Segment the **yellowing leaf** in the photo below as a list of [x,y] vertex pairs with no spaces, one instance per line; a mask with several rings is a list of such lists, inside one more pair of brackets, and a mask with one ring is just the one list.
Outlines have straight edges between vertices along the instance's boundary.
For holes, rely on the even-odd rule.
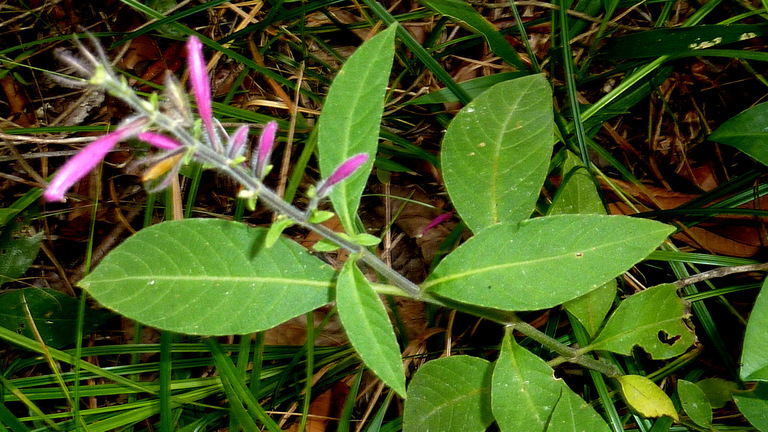
[[646,377],[635,375],[626,375],[618,378],[622,390],[622,394],[628,406],[640,415],[649,418],[653,418],[665,416],[670,417],[676,421],[680,421],[671,399],[659,387]]

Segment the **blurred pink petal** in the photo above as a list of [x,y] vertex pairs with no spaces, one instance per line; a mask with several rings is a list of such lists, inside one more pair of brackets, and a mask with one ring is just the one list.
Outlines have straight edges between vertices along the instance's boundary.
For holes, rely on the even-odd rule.
[[48,201],[65,201],[65,193],[76,183],[86,175],[121,141],[138,133],[148,122],[142,118],[124,125],[113,132],[105,135],[87,146],[65,164],[55,175],[43,194],[44,198]]
[[450,212],[442,214],[438,216],[434,219],[421,231],[420,235],[423,235],[430,230],[440,224],[452,218],[454,213],[455,212],[451,211]]
[[175,140],[167,136],[150,132],[143,132],[138,135],[138,139],[142,141],[146,142],[158,148],[166,150],[173,150],[183,145]]

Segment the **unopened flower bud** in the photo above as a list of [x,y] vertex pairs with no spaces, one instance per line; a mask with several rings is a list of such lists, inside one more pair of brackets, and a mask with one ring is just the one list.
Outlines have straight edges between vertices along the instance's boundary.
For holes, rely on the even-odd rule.
[[263,179],[268,174],[267,167],[270,162],[271,155],[274,145],[276,133],[278,127],[277,122],[271,120],[265,127],[260,136],[254,163],[252,164],[255,176],[259,179]]
[[324,199],[335,185],[351,176],[358,168],[367,162],[369,155],[364,153],[360,153],[351,157],[344,162],[324,181],[318,185],[316,194],[318,199]]
[[205,62],[203,57],[202,44],[197,37],[191,36],[186,45],[190,82],[194,97],[197,103],[198,111],[211,143],[214,149],[221,150],[221,145],[214,129],[212,115],[212,103],[210,85]]
[[236,159],[240,157],[244,151],[246,142],[248,137],[248,131],[249,129],[247,125],[241,125],[229,139],[227,153],[227,157],[232,160]]

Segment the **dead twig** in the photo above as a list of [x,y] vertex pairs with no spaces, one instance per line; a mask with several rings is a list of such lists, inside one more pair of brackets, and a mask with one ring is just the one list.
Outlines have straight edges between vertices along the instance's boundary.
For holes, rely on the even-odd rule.
[[673,283],[677,289],[681,289],[686,286],[701,282],[710,279],[722,277],[733,274],[757,271],[768,271],[768,263],[761,263],[759,264],[753,264],[737,266],[723,267],[718,268],[700,273],[689,277],[683,278]]

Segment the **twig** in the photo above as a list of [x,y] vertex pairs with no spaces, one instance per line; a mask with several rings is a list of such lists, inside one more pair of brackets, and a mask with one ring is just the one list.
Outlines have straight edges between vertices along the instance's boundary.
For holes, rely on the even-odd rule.
[[718,268],[704,272],[688,277],[679,280],[673,283],[677,289],[681,289],[687,286],[707,280],[726,276],[731,274],[758,271],[768,271],[768,263],[762,263],[758,264],[753,264],[737,266],[723,267]]

